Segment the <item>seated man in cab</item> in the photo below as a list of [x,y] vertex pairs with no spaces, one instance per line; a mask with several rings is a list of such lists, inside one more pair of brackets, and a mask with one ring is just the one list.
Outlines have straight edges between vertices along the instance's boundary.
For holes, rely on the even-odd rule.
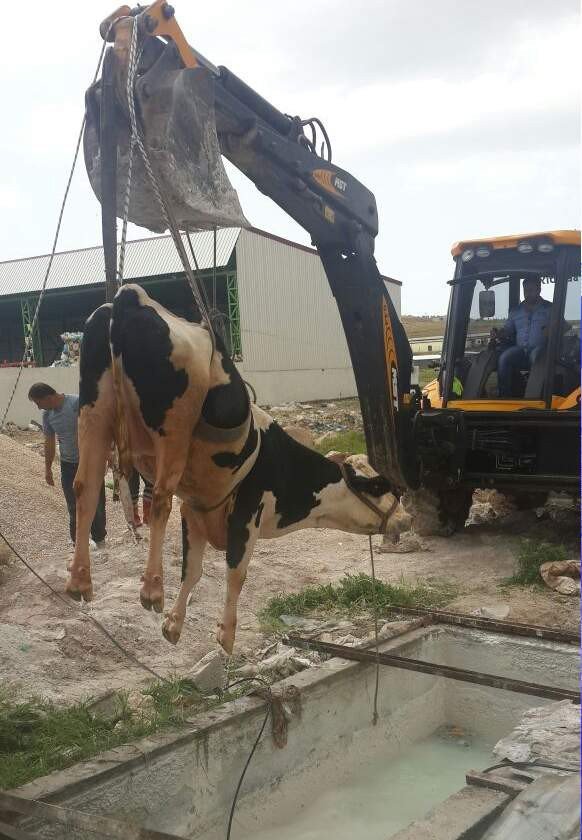
[[500,331],[492,330],[492,337],[499,339],[503,345],[512,345],[501,351],[498,361],[498,388],[500,397],[505,398],[513,396],[512,391],[513,374],[517,371],[530,369],[546,346],[552,303],[541,297],[541,280],[537,278],[525,278],[523,282],[523,301],[509,313],[508,319]]

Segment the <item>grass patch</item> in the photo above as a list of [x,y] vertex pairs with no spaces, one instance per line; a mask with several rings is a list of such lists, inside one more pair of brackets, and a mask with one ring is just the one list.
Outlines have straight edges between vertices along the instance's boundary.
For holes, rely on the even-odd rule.
[[502,582],[506,585],[518,585],[523,586],[542,585],[543,581],[539,571],[542,563],[568,560],[570,555],[563,545],[557,545],[525,539],[522,539],[516,554],[517,564],[515,573]]
[[315,447],[323,455],[332,450],[353,454],[367,454],[364,432],[350,430],[352,431],[341,432],[329,437],[324,443]]
[[372,611],[375,600],[380,611],[396,605],[415,607],[439,607],[453,599],[457,593],[456,587],[450,583],[441,581],[429,584],[425,583],[413,584],[402,580],[397,584],[391,584],[378,580],[374,583],[370,576],[362,573],[355,575],[346,575],[336,584],[326,584],[309,587],[295,594],[274,596],[258,616],[264,624],[273,626],[280,622],[281,614],[302,615],[318,612],[324,613],[335,612],[343,613]]
[[156,682],[142,692],[140,702],[130,704],[128,695],[122,692],[116,693],[109,703],[110,713],[100,713],[91,708],[91,700],[62,708],[41,698],[21,699],[11,691],[0,691],[0,789],[14,788],[53,771],[62,769],[104,751],[165,729],[178,727],[185,724],[186,718],[196,712],[205,711],[244,693],[247,686],[223,695],[219,698],[206,698],[200,694],[190,680],[175,677],[165,682]]

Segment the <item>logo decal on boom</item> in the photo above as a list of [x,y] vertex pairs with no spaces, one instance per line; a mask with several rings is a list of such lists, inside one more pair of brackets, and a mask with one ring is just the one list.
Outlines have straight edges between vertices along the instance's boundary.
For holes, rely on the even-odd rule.
[[312,176],[315,181],[327,191],[335,195],[344,195],[347,190],[347,182],[341,178],[332,171],[327,169],[317,169],[312,172]]
[[391,405],[393,413],[399,411],[399,398],[398,365],[391,321],[386,300],[384,298],[382,305],[384,341],[387,382]]

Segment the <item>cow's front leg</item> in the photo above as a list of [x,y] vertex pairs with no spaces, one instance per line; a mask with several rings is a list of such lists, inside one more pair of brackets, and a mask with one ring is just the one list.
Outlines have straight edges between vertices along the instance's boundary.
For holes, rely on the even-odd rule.
[[163,573],[163,545],[168,518],[172,508],[172,499],[180,481],[185,466],[189,440],[184,434],[182,441],[162,437],[156,449],[156,477],[153,490],[150,526],[150,543],[148,557],[140,591],[140,600],[143,607],[149,610],[153,608],[155,612],[162,612],[164,604]]
[[256,511],[249,517],[247,522],[241,521],[235,506],[235,510],[229,519],[226,560],[227,564],[227,586],[225,606],[222,621],[218,624],[217,635],[217,640],[227,654],[232,654],[237,626],[237,607],[239,596],[246,578],[247,570],[258,535],[259,531],[256,521]]
[[195,518],[191,509],[185,502],[181,504],[182,525],[182,551],[183,555],[182,568],[182,583],[178,596],[174,605],[167,615],[162,626],[162,633],[169,642],[176,644],[179,640],[185,618],[188,596],[202,575],[202,563],[206,540],[198,531]]

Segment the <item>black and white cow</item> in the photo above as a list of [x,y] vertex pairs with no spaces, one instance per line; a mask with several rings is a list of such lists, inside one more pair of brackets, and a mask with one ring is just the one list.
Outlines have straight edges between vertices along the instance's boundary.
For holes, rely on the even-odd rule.
[[118,446],[122,470],[127,477],[134,465],[153,485],[149,554],[139,593],[143,606],[160,612],[163,608],[162,544],[174,494],[182,500],[183,556],[182,583],[178,597],[162,624],[165,638],[177,643],[183,625],[188,597],[201,576],[204,549],[207,543],[226,552],[227,590],[223,617],[216,638],[228,654],[232,652],[236,627],[237,604],[257,538],[275,538],[302,528],[331,528],[369,535],[383,529],[394,536],[410,527],[410,518],[398,503],[387,481],[370,470],[326,458],[294,440],[264,411],[250,403],[245,384],[218,339],[214,350],[209,330],[170,313],[135,285],[124,285],[111,305],[102,306],[87,320],[81,352],[80,371],[79,466],[75,482],[77,501],[77,541],[66,590],[75,598],[92,599],[89,548],[89,531],[112,442]]

